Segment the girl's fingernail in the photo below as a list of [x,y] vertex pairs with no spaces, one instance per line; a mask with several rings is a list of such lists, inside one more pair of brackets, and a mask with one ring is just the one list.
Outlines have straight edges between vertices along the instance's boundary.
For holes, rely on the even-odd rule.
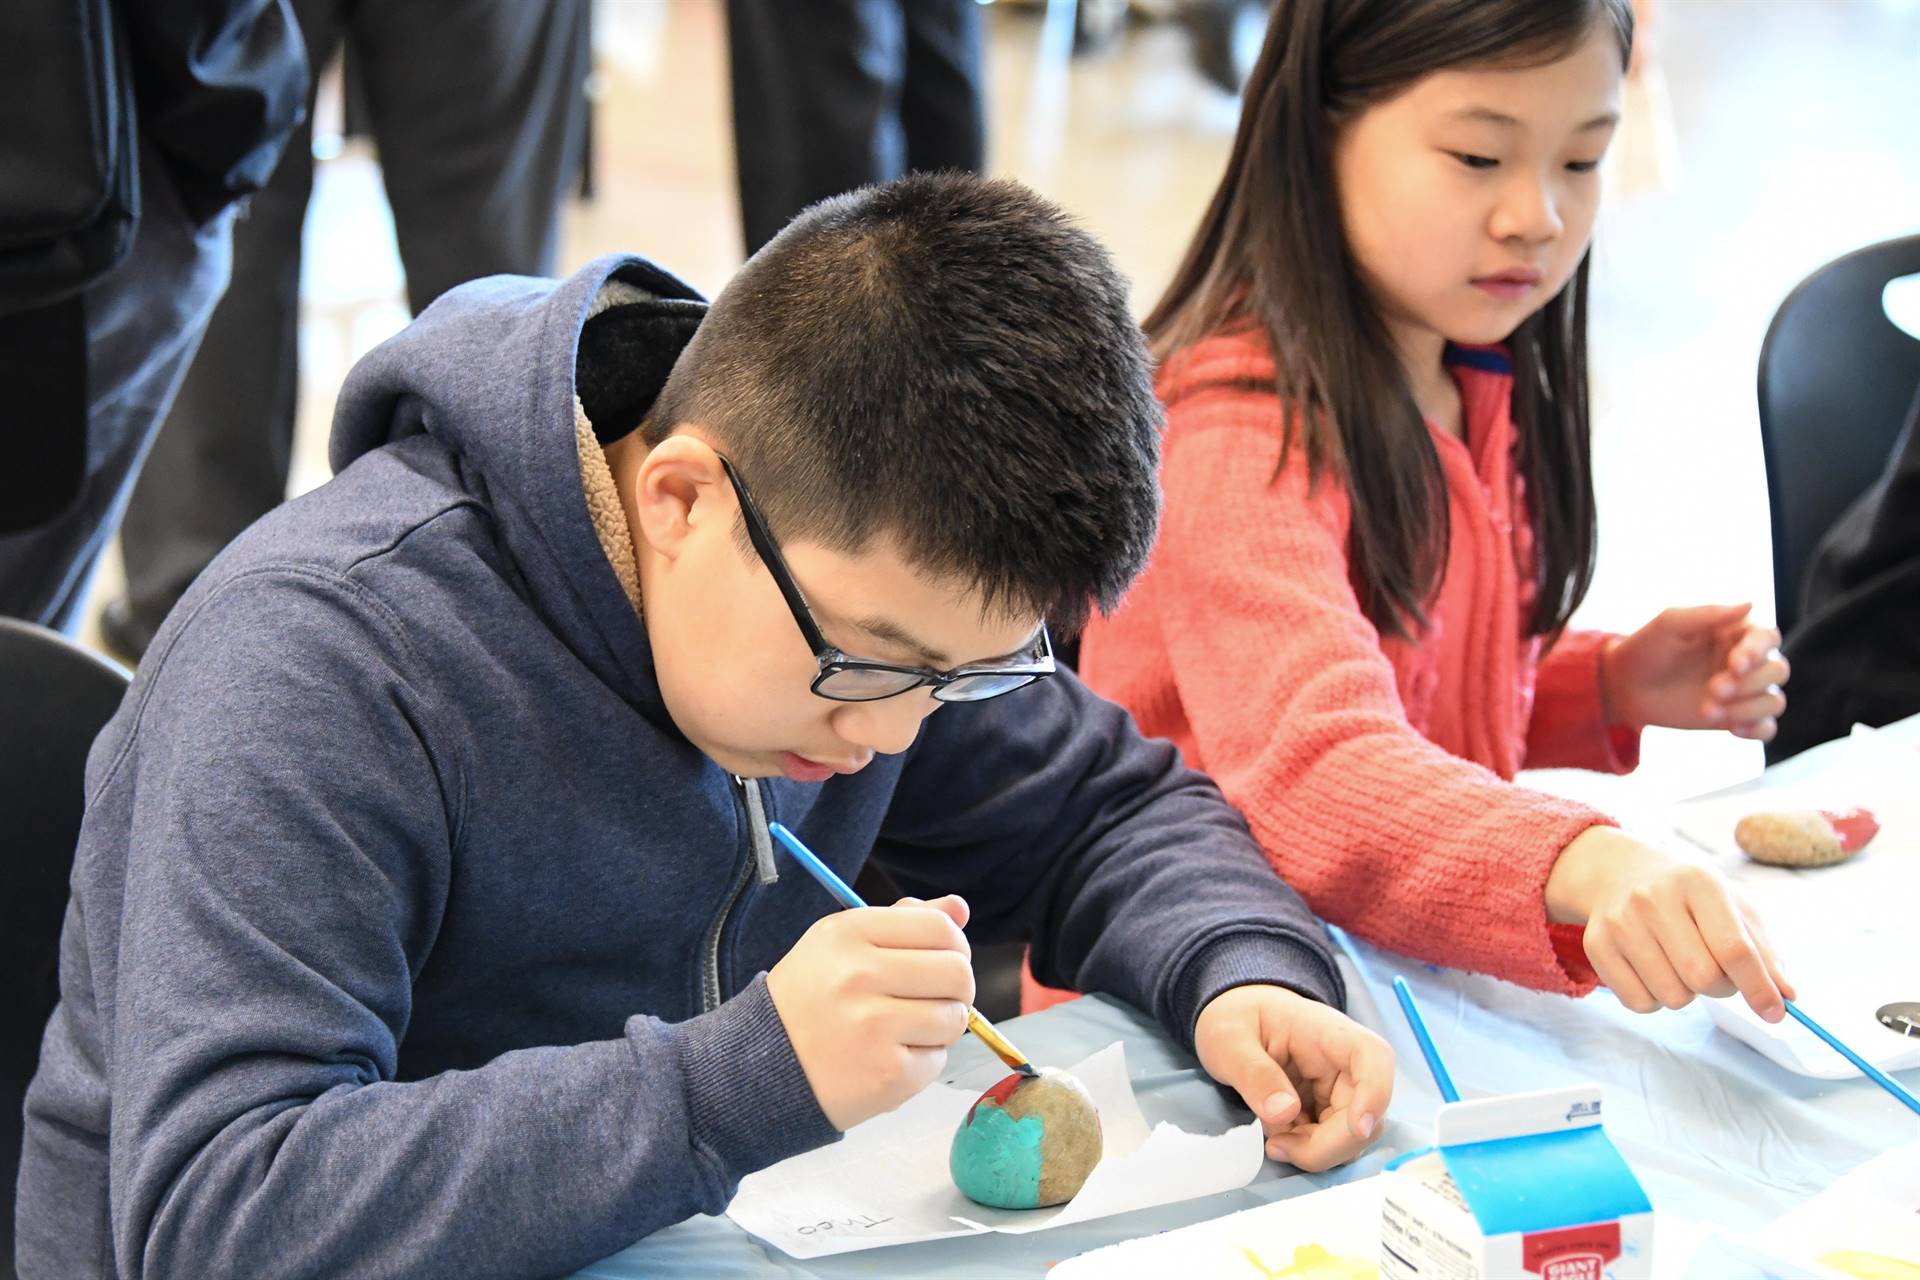
[[1356,1133],[1363,1139],[1370,1138],[1373,1134],[1376,1124],[1375,1118],[1370,1114],[1362,1114],[1355,1125]]
[[1273,1119],[1279,1116],[1292,1099],[1291,1095],[1282,1091],[1277,1091],[1267,1097],[1261,1108],[1263,1118]]

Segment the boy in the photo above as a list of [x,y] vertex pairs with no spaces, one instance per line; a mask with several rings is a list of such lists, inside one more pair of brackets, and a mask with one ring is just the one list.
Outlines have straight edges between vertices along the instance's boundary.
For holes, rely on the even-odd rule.
[[[973,991],[966,936],[1028,936],[1043,980],[1117,995],[1147,1010],[1267,1120],[1274,1154],[1314,1168],[1352,1157],[1373,1133],[1391,1091],[1391,1053],[1335,1009],[1344,994],[1323,931],[1273,874],[1214,788],[1051,663],[1048,633],[1112,603],[1139,569],[1157,522],[1157,412],[1122,284],[1096,244],[1020,186],[951,176],[907,180],[816,206],[741,271],[709,310],[681,283],[638,260],[603,259],[564,283],[500,277],[456,290],[357,367],[342,390],[332,447],[337,479],[258,523],[201,579],[170,618],[92,759],[57,1010],[31,1092],[20,1198],[23,1275],[537,1276],[565,1272],[691,1214],[720,1212],[740,1178],[898,1104],[939,1074]],[[783,821],[849,877],[872,855],[915,893],[969,896],[842,913],[807,876],[781,872],[765,833]]]

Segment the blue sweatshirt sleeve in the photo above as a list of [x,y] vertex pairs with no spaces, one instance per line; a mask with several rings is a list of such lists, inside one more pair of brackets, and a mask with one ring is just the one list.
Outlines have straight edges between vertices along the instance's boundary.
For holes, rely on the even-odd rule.
[[907,764],[874,857],[917,896],[959,891],[976,913],[968,930],[980,938],[1025,937],[1036,978],[1051,985],[1114,995],[1153,1015],[1178,1043],[1191,1047],[1194,1022],[1208,1001],[1233,986],[1270,982],[1341,1008],[1345,992],[1325,930],[1300,898],[1275,875],[1240,818],[1209,779],[1185,767],[1171,743],[1143,738],[1125,710],[1091,693],[1071,672],[991,701],[944,706],[928,720]]
[[399,1080],[415,977],[432,961],[437,926],[455,881],[462,814],[462,763],[434,726],[435,703],[408,675],[421,669],[389,614],[345,577],[279,570],[235,579],[209,598],[133,691],[143,702],[87,821],[104,831],[124,821],[128,850],[111,983],[99,996],[107,1031],[111,1098],[110,1223],[121,1276],[212,1275],[482,1277],[565,1273],[691,1214],[721,1211],[743,1173],[832,1139],[761,980],[715,1011],[676,1025],[637,1015],[612,1040],[508,1051],[477,1069]]

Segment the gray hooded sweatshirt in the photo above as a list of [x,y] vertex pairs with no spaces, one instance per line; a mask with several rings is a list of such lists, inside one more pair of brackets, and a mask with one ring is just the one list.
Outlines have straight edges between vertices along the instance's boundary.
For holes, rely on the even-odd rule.
[[645,628],[597,535],[584,493],[575,397],[604,435],[633,427],[701,316],[697,294],[645,261],[610,257],[563,281],[495,277],[453,290],[352,371],[337,406],[333,481],[262,519],[208,569],[169,618],[88,764],[86,815],[63,940],[61,990],[29,1096],[18,1208],[18,1262],[25,1277],[535,1277],[567,1272],[690,1215],[722,1211],[742,1175],[834,1139],[767,993],[764,974],[834,902],[809,878],[773,866],[764,823],[784,821],[850,879],[872,857],[914,893],[967,895],[975,939],[1029,937],[1041,980],[1114,995],[1150,1012],[1184,1044],[1204,1003],[1232,985],[1272,981],[1336,1005],[1344,997],[1323,929],[1275,875],[1217,789],[1067,673],[991,702],[943,708],[908,751],[820,785],[734,779],[687,742],[663,707]]

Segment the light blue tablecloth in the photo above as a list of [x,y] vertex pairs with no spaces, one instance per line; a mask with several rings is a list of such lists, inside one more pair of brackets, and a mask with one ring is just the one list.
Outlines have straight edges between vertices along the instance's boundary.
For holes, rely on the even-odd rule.
[[[1376,1173],[1394,1154],[1429,1145],[1438,1096],[1390,992],[1391,977],[1404,973],[1463,1097],[1515,1092],[1593,1080],[1605,1086],[1606,1129],[1639,1176],[1656,1208],[1746,1232],[1756,1231],[1854,1166],[1889,1147],[1920,1139],[1920,1121],[1867,1080],[1821,1081],[1789,1074],[1714,1027],[1702,1006],[1644,1016],[1628,1012],[1605,990],[1581,1001],[1531,992],[1491,978],[1420,965],[1336,933],[1353,1016],[1388,1037],[1400,1060],[1394,1099],[1383,1136],[1358,1162],[1325,1175],[1302,1174],[1269,1162],[1253,1183],[1238,1191],[1024,1236],[989,1235],[795,1261],[717,1216],[682,1222],[578,1274],[598,1280],[716,1276],[861,1277],[1040,1275],[1049,1264],[1102,1245],[1185,1225]],[[1168,1119],[1191,1131],[1218,1133],[1247,1119],[1148,1019],[1116,1003],[1093,996],[1007,1023],[1008,1035],[1038,1061],[1071,1062],[1116,1039],[1123,1041],[1136,1092],[1149,1124]],[[999,1074],[985,1049],[968,1036],[953,1051],[948,1079],[977,1087]],[[1821,757],[1808,752],[1752,786],[1778,785],[1817,768]],[[1918,1069],[1899,1077],[1911,1088],[1920,1088]],[[1910,721],[1903,736],[1920,739],[1920,721]]]

